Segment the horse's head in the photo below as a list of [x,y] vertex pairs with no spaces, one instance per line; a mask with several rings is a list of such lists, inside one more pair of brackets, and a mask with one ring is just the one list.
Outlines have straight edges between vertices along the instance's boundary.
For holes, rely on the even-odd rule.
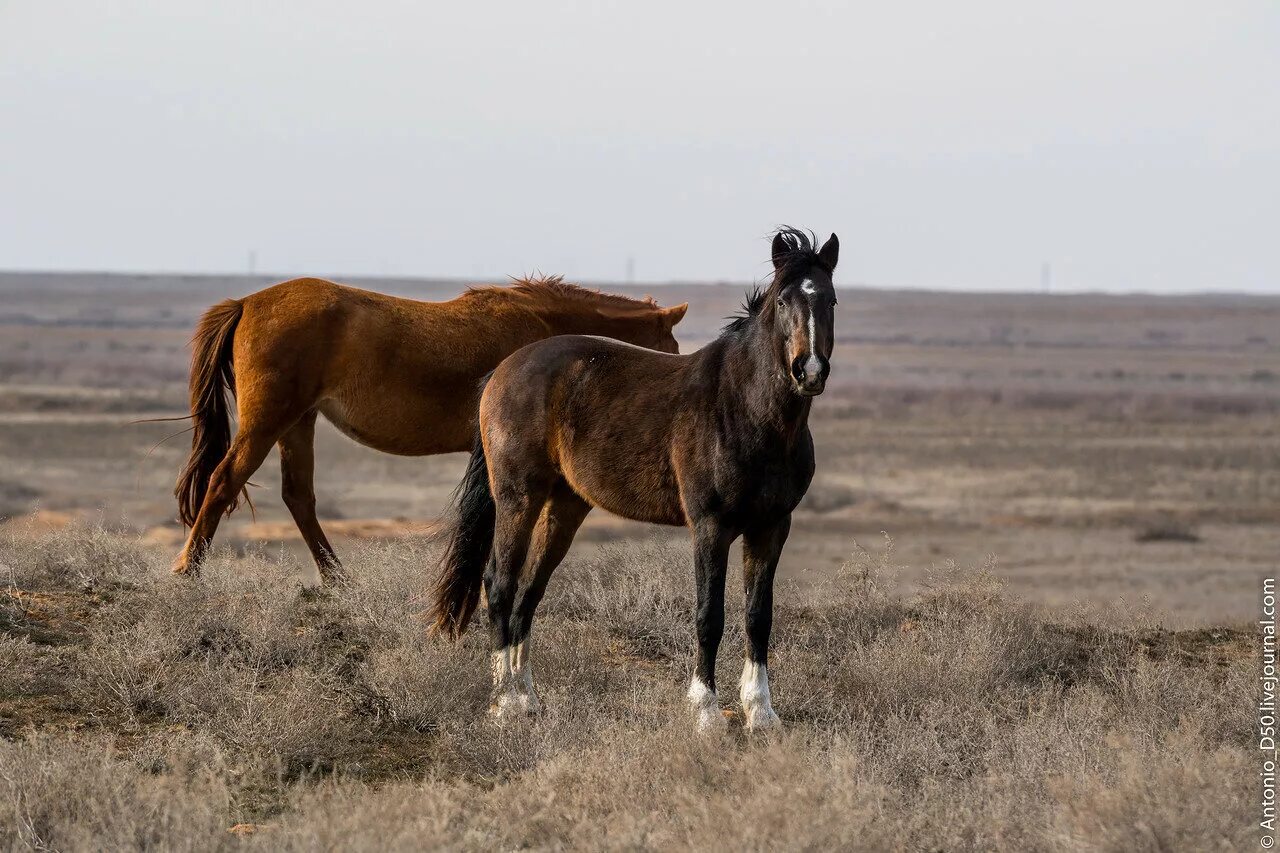
[[597,314],[608,322],[607,336],[664,353],[679,353],[679,345],[673,333],[673,327],[682,320],[688,308],[688,303],[665,308],[651,302],[641,306],[625,306],[621,308],[603,306],[597,309]]
[[838,260],[839,241],[834,233],[817,252],[809,235],[792,228],[782,228],[773,236],[772,255],[775,274],[762,306],[762,319],[772,325],[775,354],[793,383],[794,391],[803,396],[815,396],[823,392],[830,369],[830,359],[834,342],[834,307],[837,301],[832,276]]

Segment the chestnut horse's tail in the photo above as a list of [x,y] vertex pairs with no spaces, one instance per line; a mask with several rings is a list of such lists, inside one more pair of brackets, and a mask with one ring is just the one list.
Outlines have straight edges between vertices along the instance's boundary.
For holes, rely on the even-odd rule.
[[454,518],[448,532],[448,539],[439,575],[432,590],[431,631],[458,639],[463,633],[479,601],[485,568],[489,558],[494,538],[495,506],[490,487],[485,451],[477,428],[473,451],[463,478],[454,495]]
[[[232,345],[236,328],[244,310],[241,302],[229,299],[214,305],[201,318],[192,341],[192,358],[189,385],[193,428],[192,451],[177,481],[175,489],[180,519],[187,528],[193,525],[201,507],[212,475],[227,453],[231,442],[231,414],[226,392],[234,393],[234,373],[232,359]],[[229,513],[238,504],[238,495],[228,508]]]

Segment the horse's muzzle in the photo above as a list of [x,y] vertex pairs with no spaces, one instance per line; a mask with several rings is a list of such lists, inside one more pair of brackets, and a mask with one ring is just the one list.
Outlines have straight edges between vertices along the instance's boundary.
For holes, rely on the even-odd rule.
[[825,388],[825,381],[819,379],[815,382],[811,383],[797,383],[797,391],[801,396],[812,397],[822,394]]
[[829,370],[829,365],[825,360],[811,357],[807,358],[801,357],[793,360],[791,373],[797,392],[803,396],[811,397],[819,395],[825,390],[825,383]]

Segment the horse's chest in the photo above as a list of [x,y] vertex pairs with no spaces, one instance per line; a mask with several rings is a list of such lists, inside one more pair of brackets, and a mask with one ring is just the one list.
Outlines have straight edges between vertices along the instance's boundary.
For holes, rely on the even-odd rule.
[[718,514],[747,523],[763,519],[770,519],[790,513],[797,506],[807,490],[813,474],[812,452],[802,446],[789,453],[760,453],[746,457],[745,464],[742,457],[735,457],[732,464],[718,465],[713,502],[718,505]]
[[769,476],[764,472],[747,471],[727,484],[722,492],[727,509],[746,518],[751,518],[789,513],[797,506],[804,495],[808,483],[788,472],[777,472],[777,476]]

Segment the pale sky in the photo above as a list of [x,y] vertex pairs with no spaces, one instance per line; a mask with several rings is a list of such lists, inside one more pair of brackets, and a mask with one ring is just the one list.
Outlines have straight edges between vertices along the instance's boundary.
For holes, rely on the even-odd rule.
[[766,273],[767,231],[783,222],[841,236],[840,284],[959,289],[1039,289],[1042,263],[1051,263],[1053,289],[1280,292],[1280,4],[1273,0],[1029,3],[600,2],[241,2],[0,0],[0,269],[243,272],[254,249],[260,273],[497,277],[540,270],[587,280],[622,281],[633,257],[636,280],[752,280]]

